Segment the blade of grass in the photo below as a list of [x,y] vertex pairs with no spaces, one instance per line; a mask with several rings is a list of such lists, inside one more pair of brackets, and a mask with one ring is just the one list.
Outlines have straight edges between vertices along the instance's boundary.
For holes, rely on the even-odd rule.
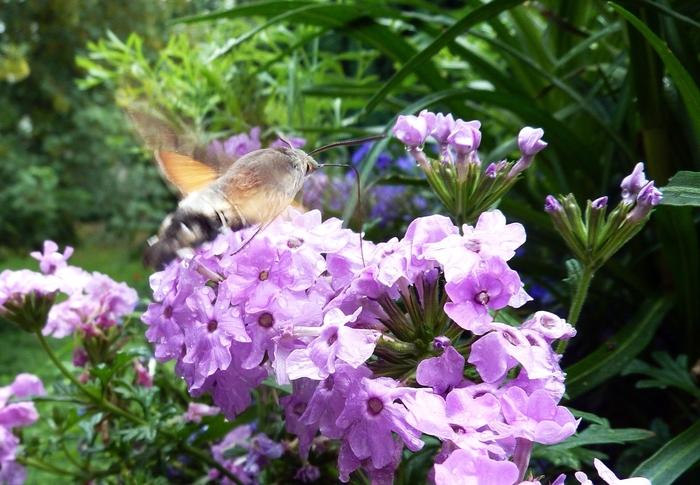
[[667,443],[652,456],[641,464],[632,472],[631,476],[642,476],[647,478],[655,485],[671,485],[676,479],[693,466],[700,460],[700,422],[699,420],[682,433]]
[[450,43],[458,36],[473,26],[523,2],[523,0],[494,0],[472,11],[450,27],[432,42],[402,66],[368,102],[360,117],[364,117],[371,113],[381,101],[409,75],[415,71],[444,47]]
[[670,76],[676,85],[686,105],[697,139],[700,139],[700,90],[691,77],[665,43],[657,36],[641,21],[627,10],[614,3],[610,2],[609,5],[641,33],[656,52],[662,60]]

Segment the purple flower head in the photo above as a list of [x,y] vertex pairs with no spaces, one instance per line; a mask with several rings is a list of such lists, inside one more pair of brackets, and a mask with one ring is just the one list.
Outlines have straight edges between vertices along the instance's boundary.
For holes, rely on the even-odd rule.
[[647,185],[648,181],[645,176],[644,171],[644,164],[640,162],[635,165],[632,173],[624,178],[621,183],[622,195],[622,201],[627,204],[632,204],[637,199],[637,195],[644,186]]
[[568,323],[563,319],[554,314],[544,311],[539,311],[534,314],[532,318],[522,324],[520,330],[532,330],[541,334],[544,339],[550,343],[556,340],[567,340],[576,335],[576,330]]
[[430,358],[421,361],[418,366],[416,372],[416,380],[420,385],[432,387],[436,394],[442,394],[446,391],[451,388],[457,387],[463,379],[465,359],[451,346],[447,346],[442,356]]
[[[348,325],[356,320],[362,309],[358,308],[352,315],[345,315],[339,308],[332,308],[324,316],[324,323],[322,327],[313,329],[318,336],[306,348],[293,351],[287,361],[287,367],[290,378],[309,377],[317,379],[324,378],[335,372],[337,362],[345,362],[356,369],[371,357],[380,334],[378,331],[352,328]],[[300,330],[297,326],[296,333],[300,335]]]
[[285,429],[289,432],[297,436],[299,440],[299,451],[302,456],[307,458],[313,440],[316,434],[317,427],[308,425],[301,419],[307,409],[309,402],[315,394],[316,389],[319,385],[319,381],[303,378],[292,381],[292,394],[284,397],[280,399],[280,404],[284,407],[285,417]]
[[396,387],[396,382],[387,378],[380,378],[372,380],[366,378],[355,384],[350,392],[344,409],[335,424],[346,431],[343,441],[347,443],[354,457],[359,460],[370,459],[373,466],[378,469],[393,462],[394,446],[392,432],[397,434],[411,451],[420,450],[424,444],[420,439],[420,432],[406,423],[407,410],[404,405],[393,402],[408,393],[415,392],[414,389]]
[[522,285],[518,274],[509,268],[501,258],[491,257],[484,260],[472,271],[460,278],[456,278],[446,283],[445,290],[450,297],[451,302],[446,303],[444,309],[446,314],[460,326],[477,334],[481,334],[488,329],[488,324],[493,320],[488,310],[498,310],[508,305],[511,299],[521,291]]
[[[240,482],[247,485],[254,483],[254,477],[244,471],[245,457],[240,456],[236,453],[230,458],[227,457],[234,448],[238,447],[244,449],[250,449],[250,441],[253,431],[252,425],[243,425],[235,428],[229,432],[219,444],[212,446],[211,450],[213,458],[230,472],[238,478]],[[214,480],[218,479],[220,474],[218,470],[212,469],[208,475],[210,479]],[[223,485],[232,485],[234,482],[225,477],[220,480]]]
[[[20,373],[15,378],[12,384],[9,386],[12,394],[18,398],[22,398],[31,395],[42,396],[46,394],[44,387],[40,379],[36,375],[25,373]],[[0,399],[0,405],[4,404]]]
[[607,208],[608,198],[607,196],[603,196],[591,202],[591,207],[596,210],[600,210]]
[[[351,158],[351,164],[355,166],[359,166],[374,144],[374,142],[366,142],[361,145],[353,154]],[[381,152],[378,157],[375,163],[375,167],[381,172],[382,172],[392,165],[393,159],[389,153]]]
[[523,244],[526,238],[525,231],[522,225],[518,223],[506,224],[506,218],[499,210],[482,213],[475,227],[467,225],[462,226],[463,237],[456,233],[450,234],[433,244],[427,246],[423,257],[438,261],[444,270],[447,281],[458,279],[473,271],[483,258],[496,257],[507,261],[515,255],[515,250]]
[[209,145],[208,150],[212,154],[221,153],[232,157],[239,158],[246,154],[261,148],[261,143],[259,139],[260,131],[260,127],[252,127],[250,134],[242,133],[232,136],[223,142],[215,140]]
[[644,220],[650,213],[653,207],[659,204],[663,197],[662,193],[658,189],[654,187],[654,182],[652,181],[644,186],[639,192],[636,199],[637,203],[627,217],[627,222],[634,223]]
[[190,402],[188,406],[187,412],[181,416],[184,421],[197,423],[201,423],[202,418],[206,416],[214,416],[218,415],[221,411],[218,407],[214,406],[209,406],[202,403]]
[[505,160],[497,163],[497,164],[493,163],[489,164],[489,165],[484,172],[484,176],[491,178],[496,178],[499,174],[503,172],[507,166],[507,162]]
[[216,296],[212,288],[205,286],[187,298],[187,304],[193,313],[191,322],[184,328],[186,353],[183,358],[183,363],[196,365],[197,377],[190,388],[195,389],[201,386],[206,378],[212,375],[216,370],[226,370],[231,363],[232,356],[230,348],[233,341],[240,342],[250,342],[250,338],[246,333],[238,308],[230,306],[230,294],[224,286],[219,286],[219,292]]
[[[625,479],[620,479],[606,466],[602,462],[596,458],[593,459],[594,465],[600,477],[609,485],[652,485],[650,481],[646,478],[641,477],[637,477]],[[589,480],[585,473],[581,472],[575,472],[575,478],[583,485],[592,485],[593,482]]]
[[544,211],[552,213],[560,212],[564,209],[554,196],[548,195],[545,200]]
[[336,421],[343,410],[350,392],[362,379],[370,377],[372,373],[365,365],[356,369],[346,364],[341,363],[337,366],[335,374],[331,374],[316,387],[313,397],[309,401],[300,421],[305,424],[320,430],[323,435],[332,439],[338,439],[345,434],[345,430],[337,425]]
[[519,472],[515,464],[508,461],[498,461],[483,455],[478,455],[468,450],[457,449],[451,453],[444,462],[434,466],[436,485],[450,485],[458,483],[465,485],[512,485],[517,480]]
[[530,441],[548,445],[558,443],[573,435],[580,421],[575,419],[569,410],[562,406],[557,406],[555,401],[544,391],[539,390],[528,396],[521,388],[513,387],[508,389],[501,399],[502,410],[505,421],[510,427],[515,437],[524,438]]
[[479,130],[481,123],[476,120],[466,122],[462,120],[458,119],[455,123],[453,130],[447,138],[447,143],[459,154],[468,154],[478,149],[481,141],[481,133]]
[[663,198],[662,193],[654,186],[654,182],[652,181],[648,183],[640,190],[636,200],[638,205],[645,207],[652,207],[658,205]]
[[153,376],[149,373],[148,369],[135,359],[134,364],[134,369],[136,373],[135,383],[150,389],[153,385]]
[[455,127],[455,121],[452,114],[443,115],[442,113],[437,113],[435,120],[435,126],[431,134],[434,139],[441,145],[447,144],[448,138],[454,129]]
[[397,139],[409,147],[418,147],[424,144],[426,137],[433,131],[435,119],[428,116],[400,115],[397,120],[393,132]]
[[544,133],[541,128],[524,127],[520,132],[518,138],[518,146],[522,153],[522,156],[511,169],[508,175],[508,179],[511,179],[528,168],[531,164],[536,154],[547,146],[547,143],[541,140]]
[[487,428],[492,422],[500,419],[500,402],[494,395],[487,392],[477,397],[473,397],[468,388],[453,389],[445,398],[422,389],[418,390],[414,395],[407,395],[402,400],[408,409],[407,422],[418,430],[452,444],[457,447],[470,450],[474,453],[484,453],[488,452],[495,456],[505,456],[505,452],[499,445],[495,444],[496,434]]
[[58,253],[58,245],[49,239],[44,242],[44,248],[43,253],[37,252],[31,252],[30,256],[40,261],[40,268],[43,273],[49,275],[54,274],[56,270],[67,266],[66,260],[73,254],[74,249],[68,245],[65,249],[64,254]]
[[529,379],[542,379],[551,376],[558,368],[559,356],[552,349],[549,342],[538,333],[531,330],[513,327],[499,323],[492,323],[489,327],[492,331],[486,334],[472,344],[472,349],[468,361],[475,366],[484,381],[490,383],[500,383],[506,376],[507,372],[519,363],[527,372]]
[[28,270],[20,270],[16,271],[6,270],[0,273],[0,311],[2,311],[2,305],[7,301],[21,303],[24,297],[31,293],[36,293],[44,295],[57,291],[61,284],[59,279],[53,276],[43,274]]
[[521,130],[518,136],[518,147],[524,156],[533,156],[546,147],[547,143],[541,140],[542,136],[544,135],[544,131],[540,128],[524,127]]

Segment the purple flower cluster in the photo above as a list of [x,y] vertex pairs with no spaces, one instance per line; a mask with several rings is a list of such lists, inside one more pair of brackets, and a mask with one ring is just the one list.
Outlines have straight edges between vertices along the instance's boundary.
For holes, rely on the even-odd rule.
[[[212,447],[212,454],[215,460],[221,464],[243,484],[251,484],[258,483],[257,478],[261,470],[273,460],[281,457],[285,451],[282,445],[273,441],[263,433],[255,433],[252,425],[241,425],[230,431],[220,443]],[[220,477],[219,470],[211,470],[208,477],[213,480],[220,479],[220,483],[224,485],[232,485],[234,482],[225,477]],[[236,448],[246,453],[238,453],[232,451]]]
[[580,262],[594,270],[598,268],[643,227],[650,216],[652,209],[661,202],[663,197],[661,192],[654,186],[654,182],[646,180],[643,163],[638,163],[631,174],[624,178],[621,184],[622,201],[607,215],[608,197],[601,197],[593,201],[589,200],[584,217],[573,195],[555,197],[551,195],[546,197],[544,209],[551,217],[557,230]]
[[[558,316],[540,311],[518,328],[499,322],[496,315],[507,307],[518,308],[529,299],[517,274],[507,264],[526,237],[520,224],[507,224],[500,211],[484,213],[474,227],[465,224],[461,232],[448,218],[437,215],[414,220],[403,239],[377,245],[364,241],[333,218],[322,223],[319,211],[302,214],[291,211],[254,236],[253,230],[226,233],[199,248],[192,257],[173,263],[150,279],[155,301],[142,316],[159,362],[176,359],[176,369],[194,397],[210,391],[214,402],[230,420],[251,404],[250,391],[272,373],[279,384],[292,384],[292,394],[279,400],[285,411],[287,431],[297,435],[299,452],[305,459],[319,436],[339,441],[338,467],[342,481],[361,466],[375,484],[391,484],[404,446],[415,452],[423,446],[421,434],[431,434],[444,442],[434,470],[436,484],[453,483],[454,478],[502,477],[492,483],[511,485],[523,477],[533,442],[554,444],[572,435],[578,423],[558,402],[564,391],[564,376],[551,345],[556,339],[568,339],[576,332]],[[459,334],[466,329],[471,337],[460,345]]]
[[37,421],[38,415],[33,402],[26,401],[7,403],[10,397],[22,398],[32,395],[45,395],[45,391],[41,382],[36,376],[29,374],[19,374],[11,385],[0,387],[0,483],[10,485],[22,485],[26,479],[27,471],[15,461],[20,441],[18,437],[13,434],[12,429],[21,426],[27,426]]
[[30,255],[39,261],[42,273],[25,270],[14,271],[6,270],[0,274],[0,315],[11,305],[15,308],[21,307],[29,295],[42,295],[64,293],[68,297],[65,301],[51,306],[42,333],[60,338],[70,335],[79,328],[88,333],[112,327],[118,323],[122,317],[134,311],[138,300],[136,291],[130,288],[124,283],[117,283],[107,276],[97,272],[89,273],[80,268],[68,265],[66,261],[73,252],[73,248],[67,247],[63,254],[58,252],[58,246],[52,241],[45,241],[43,253],[33,251]]
[[[221,154],[238,158],[248,153],[262,148],[260,137],[261,130],[258,126],[251,128],[250,133],[241,133],[230,137],[224,141],[216,140],[212,141],[207,148],[209,155],[215,157]],[[291,137],[288,141],[296,148],[300,148],[306,143],[306,139]],[[276,140],[269,146],[287,146],[287,144],[281,140]]]
[[[407,146],[411,154],[425,171],[431,170],[429,161],[423,153],[421,148],[429,135],[438,142],[441,164],[457,166],[458,181],[466,181],[468,166],[472,165],[478,167],[480,163],[477,153],[482,137],[480,130],[481,124],[478,120],[466,121],[459,119],[455,120],[451,114],[434,113],[424,110],[417,116],[411,115],[399,116],[393,130],[396,137]],[[523,155],[508,172],[508,180],[512,179],[528,167],[537,153],[548,145],[541,139],[544,133],[541,128],[524,127],[520,132],[518,138],[518,146]],[[505,162],[498,164],[491,164],[486,170],[492,177],[505,168]]]

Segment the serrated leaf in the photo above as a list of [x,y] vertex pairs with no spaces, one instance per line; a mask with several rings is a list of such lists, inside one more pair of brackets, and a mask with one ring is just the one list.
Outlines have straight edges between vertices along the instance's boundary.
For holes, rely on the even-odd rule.
[[631,476],[640,476],[648,478],[655,485],[670,485],[682,474],[700,460],[700,421],[698,421],[681,434],[674,438],[634,470]]
[[700,172],[680,171],[669,180],[668,185],[659,188],[663,194],[663,198],[660,203],[664,205],[679,206],[700,206]]
[[675,387],[689,393],[695,397],[700,399],[700,389],[691,377],[688,368],[688,363],[687,356],[683,355],[678,356],[674,361],[669,354],[665,352],[655,352],[652,356],[659,365],[659,367],[655,367],[639,360],[634,360],[628,367],[623,370],[622,375],[637,374],[641,374],[654,378],[649,380],[645,380],[637,382],[636,387],[641,388],[659,388],[663,389],[669,386]]
[[564,370],[567,374],[566,383],[566,396],[571,399],[593,388],[621,372],[650,342],[656,329],[672,306],[671,297],[665,296],[645,301],[631,320],[603,346],[580,361]]

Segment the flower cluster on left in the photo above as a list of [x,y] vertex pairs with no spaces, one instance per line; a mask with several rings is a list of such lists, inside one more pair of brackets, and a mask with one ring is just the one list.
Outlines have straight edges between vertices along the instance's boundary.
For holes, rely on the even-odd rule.
[[12,384],[0,388],[0,484],[21,485],[25,481],[27,474],[26,469],[16,462],[16,456],[20,443],[19,438],[12,432],[13,428],[29,425],[37,421],[38,415],[33,402],[26,401],[20,402],[7,402],[12,397],[19,399],[34,395],[44,395],[45,391],[41,381],[34,375],[23,373],[16,376]]

